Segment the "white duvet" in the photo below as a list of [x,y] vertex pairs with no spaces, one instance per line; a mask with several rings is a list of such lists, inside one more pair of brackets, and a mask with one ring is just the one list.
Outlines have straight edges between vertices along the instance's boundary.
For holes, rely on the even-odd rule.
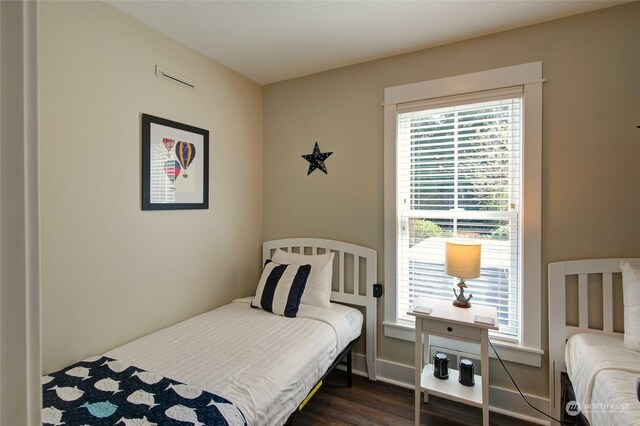
[[615,336],[583,333],[572,336],[567,342],[565,354],[568,375],[573,385],[577,401],[582,409],[583,413],[592,426],[609,425],[640,425],[640,405],[636,393],[636,381],[640,376],[640,352],[629,350],[623,344],[623,338]]
[[250,298],[245,298],[156,332],[108,352],[104,355],[225,397],[238,406],[246,417],[249,425],[282,425],[298,406],[337,356],[360,331],[362,316],[359,311],[342,305],[332,304],[329,310],[301,304],[297,318],[287,318],[249,307]]

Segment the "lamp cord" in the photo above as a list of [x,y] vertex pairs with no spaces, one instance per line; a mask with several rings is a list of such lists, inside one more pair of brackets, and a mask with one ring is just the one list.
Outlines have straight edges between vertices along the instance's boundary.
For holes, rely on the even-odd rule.
[[495,348],[489,339],[487,339],[500,363],[506,372],[519,393],[527,404],[532,408],[543,415],[553,420],[559,424],[563,424],[561,421],[551,416],[540,410],[531,404],[527,399],[520,389],[515,381],[506,367],[504,363],[498,354]]

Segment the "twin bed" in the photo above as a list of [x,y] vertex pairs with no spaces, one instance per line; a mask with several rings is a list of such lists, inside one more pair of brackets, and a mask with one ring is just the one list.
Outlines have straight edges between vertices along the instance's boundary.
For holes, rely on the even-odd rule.
[[[597,259],[553,263],[549,265],[549,373],[551,414],[556,418],[563,418],[569,424],[574,424],[580,416],[592,426],[607,425],[640,425],[640,404],[636,390],[636,382],[640,376],[640,352],[627,348],[624,344],[624,334],[620,328],[620,315],[615,316],[622,311],[618,285],[621,281],[621,261],[626,261],[633,265],[640,265],[640,259]],[[577,318],[573,318],[575,325],[567,325],[569,314],[568,308],[575,305],[576,299],[578,306]],[[563,372],[567,375],[563,386]],[[579,404],[571,404],[572,399]]]
[[346,357],[350,373],[351,350],[360,337],[364,323],[368,376],[376,379],[376,313],[377,299],[373,297],[373,285],[376,281],[377,253],[368,248],[331,240],[297,238],[264,242],[263,261],[271,258],[276,249],[298,254],[315,255],[334,253],[331,301],[329,308],[300,304],[295,318],[289,318],[252,307],[252,297],[238,299],[229,304],[151,334],[96,357],[78,363],[43,378],[43,424],[101,424],[150,425],[154,424],[235,425],[281,425],[287,423],[319,386],[324,376]]

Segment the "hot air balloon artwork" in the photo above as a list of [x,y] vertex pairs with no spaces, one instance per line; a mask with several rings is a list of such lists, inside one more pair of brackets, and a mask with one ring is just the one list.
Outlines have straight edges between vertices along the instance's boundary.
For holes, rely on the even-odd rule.
[[167,160],[165,163],[164,167],[164,171],[167,177],[171,182],[172,183],[174,183],[176,179],[179,175],[181,170],[180,164],[175,160]]
[[173,139],[168,138],[164,138],[163,137],[162,142],[167,151],[170,152],[172,149],[175,143],[175,140]]
[[209,131],[186,124],[142,113],[142,210],[209,209]]
[[[177,157],[183,170],[186,172],[186,170],[192,162],[196,154],[196,150],[194,145],[188,142],[179,141],[176,146],[175,151]],[[186,178],[189,176],[184,172],[182,177]]]

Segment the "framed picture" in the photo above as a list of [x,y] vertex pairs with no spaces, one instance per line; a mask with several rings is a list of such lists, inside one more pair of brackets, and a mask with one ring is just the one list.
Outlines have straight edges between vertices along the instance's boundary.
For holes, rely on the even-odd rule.
[[142,210],[208,209],[208,201],[209,131],[199,128],[146,114],[142,114]]

